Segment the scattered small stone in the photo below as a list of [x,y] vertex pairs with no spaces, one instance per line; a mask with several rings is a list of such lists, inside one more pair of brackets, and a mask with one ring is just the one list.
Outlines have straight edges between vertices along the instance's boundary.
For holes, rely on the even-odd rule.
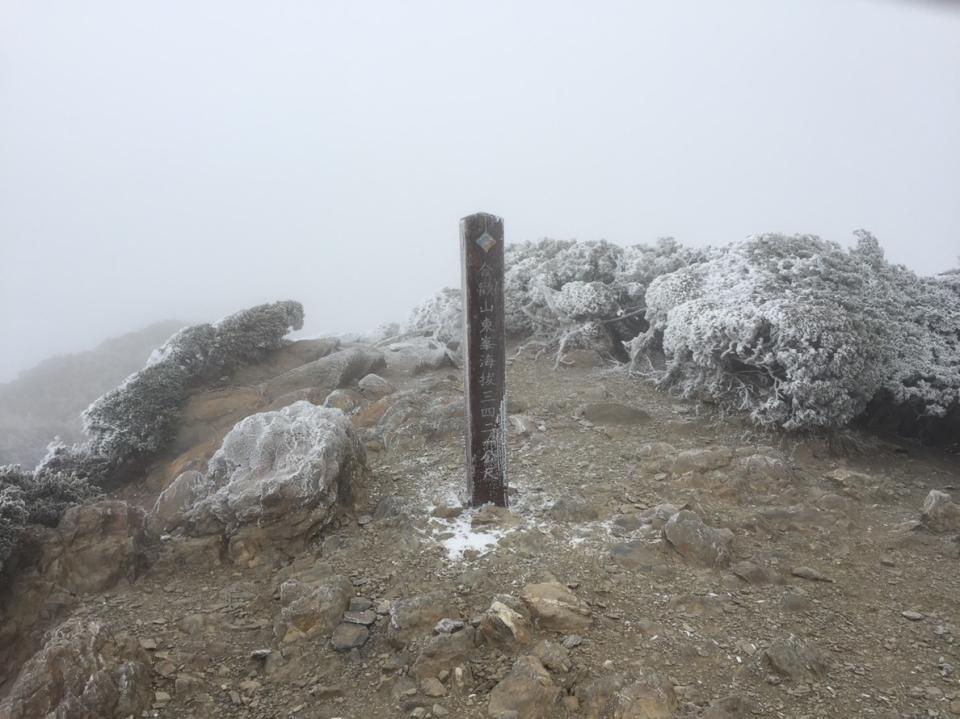
[[337,626],[332,635],[331,642],[337,652],[345,652],[363,646],[369,637],[369,632],[365,625],[344,622]]
[[449,712],[446,708],[439,704],[433,704],[431,711],[435,717],[444,717],[449,715]]
[[834,580],[821,572],[810,567],[802,566],[792,569],[791,574],[796,577],[814,581],[833,583]]
[[426,677],[421,683],[420,688],[424,695],[435,698],[445,696],[447,692],[440,680],[435,677]]
[[351,612],[360,612],[368,610],[373,607],[373,602],[369,599],[365,597],[351,597],[348,610]]
[[149,638],[142,638],[138,640],[141,647],[146,650],[156,650],[158,645],[155,639]]
[[155,702],[158,704],[164,704],[170,702],[172,698],[170,694],[164,691],[157,691],[155,694]]
[[361,526],[365,526],[373,522],[373,516],[369,514],[362,514],[357,519],[357,524]]
[[272,654],[272,650],[268,648],[264,648],[251,651],[250,658],[260,660],[264,660]]
[[377,615],[374,611],[367,609],[369,610],[357,611],[351,611],[345,612],[343,616],[344,622],[358,624],[366,626],[372,625],[376,620]]
[[449,618],[444,618],[437,622],[433,629],[435,634],[451,634],[462,630],[465,626],[465,624],[462,620]]
[[906,610],[901,612],[901,616],[911,621],[922,621],[925,617],[925,615],[919,612],[912,610]]
[[583,642],[583,638],[576,634],[570,634],[572,635],[565,636],[562,641],[562,646],[567,649],[572,649],[578,646]]

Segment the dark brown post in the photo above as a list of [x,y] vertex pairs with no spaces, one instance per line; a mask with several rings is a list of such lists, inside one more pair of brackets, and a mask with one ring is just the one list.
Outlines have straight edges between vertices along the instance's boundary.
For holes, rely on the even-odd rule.
[[503,219],[490,214],[478,213],[462,219],[460,224],[463,298],[466,419],[466,464],[468,501],[472,507],[491,502],[499,506],[507,506],[506,457],[505,339],[504,310],[504,248]]

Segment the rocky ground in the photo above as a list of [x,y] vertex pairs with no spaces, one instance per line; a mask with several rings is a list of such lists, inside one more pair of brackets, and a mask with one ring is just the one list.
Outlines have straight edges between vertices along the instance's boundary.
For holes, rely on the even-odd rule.
[[[945,717],[960,715],[957,635],[960,622],[960,509],[948,497],[960,488],[958,459],[860,434],[838,442],[759,435],[737,419],[715,417],[578,354],[574,365],[553,370],[553,360],[522,351],[508,369],[511,415],[509,470],[512,503],[508,510],[462,508],[461,376],[440,351],[424,356],[398,345],[381,348],[386,364],[354,358],[331,399],[326,375],[308,373],[312,355],[292,352],[191,399],[177,447],[119,500],[70,511],[58,528],[35,537],[17,585],[4,588],[0,717],[89,716],[94,705],[106,716],[356,719],[371,717],[619,717]],[[352,492],[353,508],[335,515],[315,536],[277,540],[263,526],[234,537],[172,529],[149,513],[158,493],[185,470],[202,468],[234,422],[252,412],[275,409],[297,398],[344,408],[366,449],[369,471]],[[385,381],[358,378],[372,369]]]

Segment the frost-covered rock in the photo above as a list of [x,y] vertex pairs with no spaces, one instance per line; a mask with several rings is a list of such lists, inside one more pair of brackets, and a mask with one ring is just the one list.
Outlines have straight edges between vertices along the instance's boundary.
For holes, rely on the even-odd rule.
[[376,374],[371,373],[361,378],[358,383],[358,387],[363,396],[369,399],[376,400],[395,392],[396,388],[388,381]]
[[210,460],[206,477],[210,493],[198,501],[185,517],[191,533],[232,532],[241,526],[254,523],[276,535],[290,538],[306,536],[330,520],[334,503],[350,500],[354,484],[362,481],[367,471],[365,453],[349,421],[341,411],[300,401],[276,411],[254,414],[239,422],[226,436],[221,447]]
[[930,490],[922,505],[921,523],[930,530],[937,533],[960,531],[960,506],[952,501],[950,495],[938,490]]

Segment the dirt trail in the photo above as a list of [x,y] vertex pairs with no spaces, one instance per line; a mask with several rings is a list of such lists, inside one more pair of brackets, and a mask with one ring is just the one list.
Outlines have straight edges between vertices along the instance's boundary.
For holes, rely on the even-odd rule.
[[[105,595],[84,597],[72,615],[97,618],[138,637],[152,658],[156,699],[151,716],[349,718],[422,716],[487,717],[490,692],[541,638],[565,645],[566,669],[548,672],[561,697],[542,716],[591,717],[590,690],[606,676],[657,672],[673,687],[675,716],[850,717],[946,717],[960,714],[960,688],[957,684],[960,579],[956,535],[936,535],[912,525],[930,489],[958,489],[960,466],[956,459],[861,437],[870,450],[841,459],[816,440],[781,441],[751,431],[742,421],[697,415],[696,405],[664,396],[619,372],[592,368],[551,369],[552,361],[521,356],[507,370],[512,413],[519,415],[509,439],[510,514],[458,510],[455,506],[462,482],[462,438],[458,433],[395,434],[385,449],[369,452],[372,475],[365,510],[330,527],[315,543],[293,556],[269,551],[248,566],[220,563],[209,544],[189,556],[165,542],[159,560],[139,580]],[[536,629],[526,646],[482,642],[436,673],[437,683],[415,678],[419,646],[431,633],[429,627],[405,649],[379,613],[365,644],[349,652],[336,652],[328,634],[285,641],[276,631],[282,580],[306,569],[345,575],[374,611],[386,612],[391,603],[437,591],[457,619],[476,626],[497,594],[520,596],[527,584],[556,580],[589,606],[592,615],[582,631]],[[664,504],[687,509],[718,534],[708,549],[663,540]],[[454,369],[418,377],[392,368],[383,374],[401,390],[460,386]],[[619,415],[616,404],[630,405],[646,414]],[[451,673],[459,663],[469,669],[467,680]],[[623,717],[667,716],[624,712]]]

